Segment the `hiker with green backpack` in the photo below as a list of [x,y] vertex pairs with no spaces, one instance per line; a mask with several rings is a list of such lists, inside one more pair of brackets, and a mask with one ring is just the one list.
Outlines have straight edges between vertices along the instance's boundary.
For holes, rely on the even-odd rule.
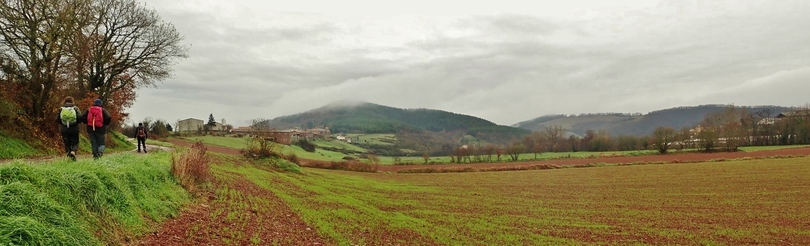
[[102,99],[95,99],[92,106],[79,117],[80,120],[87,125],[87,129],[88,137],[90,140],[94,159],[98,159],[103,155],[105,148],[105,138],[107,125],[111,123],[112,118],[108,111],[102,107]]
[[74,98],[69,96],[64,99],[64,104],[60,109],[55,120],[60,124],[60,131],[63,141],[65,150],[67,157],[74,161],[76,160],[76,154],[78,149],[79,139],[79,115],[80,109],[74,105]]

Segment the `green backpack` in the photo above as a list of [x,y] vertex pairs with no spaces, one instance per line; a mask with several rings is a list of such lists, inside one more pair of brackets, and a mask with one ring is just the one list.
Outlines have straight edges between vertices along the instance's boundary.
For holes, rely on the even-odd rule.
[[60,118],[63,124],[67,126],[69,128],[71,124],[75,124],[77,119],[77,113],[74,107],[62,107],[60,114]]

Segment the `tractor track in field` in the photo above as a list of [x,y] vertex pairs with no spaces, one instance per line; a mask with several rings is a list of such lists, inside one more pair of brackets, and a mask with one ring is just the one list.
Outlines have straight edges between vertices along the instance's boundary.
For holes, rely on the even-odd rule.
[[213,180],[213,189],[232,191],[225,194],[216,194],[212,192],[203,195],[197,203],[188,206],[181,212],[179,216],[162,223],[158,230],[139,239],[130,245],[154,245],[158,246],[175,245],[318,245],[331,244],[318,235],[315,229],[308,225],[280,198],[271,192],[260,187],[248,180],[234,174],[237,178],[227,181]]

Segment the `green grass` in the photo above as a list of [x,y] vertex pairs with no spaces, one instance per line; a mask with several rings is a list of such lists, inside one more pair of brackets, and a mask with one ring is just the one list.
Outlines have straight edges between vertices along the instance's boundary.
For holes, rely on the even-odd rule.
[[810,147],[810,145],[781,145],[777,146],[753,146],[739,147],[739,150],[746,152],[763,151],[771,150],[775,150],[791,148],[797,148]]
[[[129,151],[137,147],[134,143],[130,142],[128,137],[124,135],[119,132],[113,131],[108,131],[106,135],[110,135],[109,141],[114,142],[113,144],[107,143],[108,146],[113,146],[108,148],[109,149],[114,152],[121,151]],[[88,142],[88,152],[90,151],[90,147]]]
[[10,159],[40,156],[45,154],[31,146],[27,143],[21,140],[8,137],[4,135],[0,134],[0,159]]
[[367,151],[363,148],[349,143],[337,140],[316,140],[311,142],[320,148],[331,148],[350,151],[364,153]]
[[678,164],[603,167],[512,172],[486,172],[431,174],[402,174],[358,173],[313,169],[304,169],[303,175],[259,171],[242,167],[229,171],[238,172],[256,184],[277,194],[310,225],[314,225],[321,235],[332,239],[342,245],[359,244],[434,244],[455,245],[488,244],[497,245],[596,244],[699,244],[703,242],[720,242],[724,244],[803,244],[810,241],[810,229],[803,226],[810,218],[810,212],[804,204],[810,195],[810,158],[796,158],[748,160]]
[[355,143],[373,145],[393,145],[397,140],[395,134],[346,134],[345,136],[350,139]]
[[318,149],[314,152],[308,152],[303,149],[299,146],[291,146],[281,145],[281,153],[286,155],[293,154],[300,158],[323,161],[342,161],[344,157],[349,156],[340,152],[330,151],[322,149]]
[[207,136],[199,136],[189,137],[183,138],[192,142],[200,140],[207,144],[211,144],[234,149],[245,149],[248,139],[250,138],[244,137],[239,138],[235,137],[224,137],[205,135]]
[[169,152],[157,152],[150,155],[137,155],[129,153],[108,156],[97,161],[83,160],[76,162],[64,160],[33,164],[20,160],[0,165],[0,245],[106,245],[123,243],[126,237],[142,234],[150,230],[154,220],[158,222],[177,215],[181,205],[189,200],[188,195],[169,173]]
[[146,139],[146,144],[148,145],[152,145],[166,147],[175,147],[174,145],[168,142],[160,141],[161,140]]

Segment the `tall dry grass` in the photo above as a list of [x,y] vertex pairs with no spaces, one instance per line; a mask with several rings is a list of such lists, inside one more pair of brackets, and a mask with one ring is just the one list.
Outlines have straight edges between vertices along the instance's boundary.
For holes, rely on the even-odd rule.
[[188,149],[177,154],[177,153],[172,154],[172,161],[171,172],[180,182],[183,187],[191,193],[194,194],[203,185],[209,182],[212,176],[209,168],[210,158],[206,155],[207,149],[202,141],[198,141]]

